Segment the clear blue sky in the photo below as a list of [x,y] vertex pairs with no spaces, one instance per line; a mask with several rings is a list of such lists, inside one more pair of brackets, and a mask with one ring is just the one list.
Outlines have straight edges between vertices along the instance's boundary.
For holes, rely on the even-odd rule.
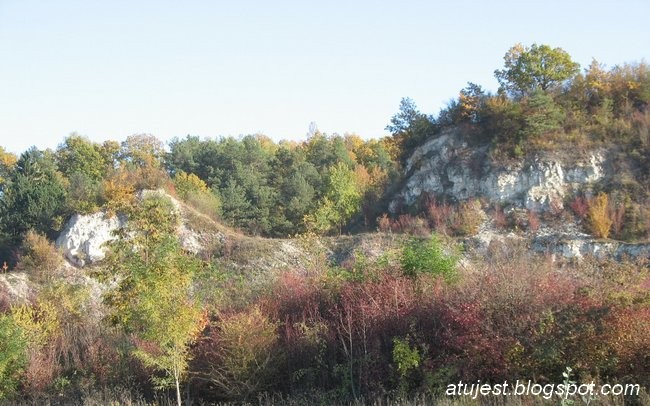
[[55,148],[70,132],[78,132],[94,140],[121,140],[132,133],[151,133],[165,141],[175,136],[196,135],[203,137],[263,133],[275,139],[303,139],[312,120],[326,133],[354,132],[366,138],[386,135],[384,129],[404,96],[412,97],[423,112],[436,113],[470,81],[496,91],[497,85],[492,72],[501,67],[503,55],[515,42],[547,44],[564,48],[585,68],[594,57],[608,66],[647,59],[650,52],[650,0],[590,1],[366,1],[180,1],[60,0],[54,1],[0,0],[0,145],[16,153],[32,145]]

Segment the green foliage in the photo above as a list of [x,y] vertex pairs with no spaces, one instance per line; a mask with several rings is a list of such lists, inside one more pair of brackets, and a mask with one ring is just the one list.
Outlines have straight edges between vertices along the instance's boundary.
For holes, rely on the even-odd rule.
[[66,207],[68,212],[84,214],[94,213],[98,211],[102,203],[103,195],[102,184],[87,177],[80,173],[74,173],[69,179],[68,188],[68,192],[66,200]]
[[189,357],[189,346],[195,339],[202,328],[202,312],[190,294],[193,276],[200,266],[200,262],[184,252],[174,234],[177,223],[177,214],[170,200],[157,195],[151,195],[144,198],[140,205],[130,217],[129,227],[112,246],[112,252],[109,260],[111,275],[119,280],[118,285],[105,296],[105,301],[111,311],[111,321],[136,337],[134,354],[148,366],[165,373],[165,377],[151,376],[157,387],[175,386],[178,404],[180,405],[180,382],[186,375]]
[[11,309],[11,316],[17,326],[24,332],[28,349],[38,349],[46,345],[59,328],[60,323],[55,306],[50,302],[44,301],[40,301],[34,305],[26,304],[16,306]]
[[327,190],[318,208],[312,216],[307,216],[305,220],[309,227],[319,232],[324,233],[336,228],[340,231],[344,223],[351,219],[360,210],[360,206],[362,197],[362,191],[353,171],[347,167],[344,163],[340,163],[330,169]]
[[54,160],[50,154],[32,148],[21,155],[9,177],[9,181],[2,195],[2,204],[0,208],[3,230],[9,235],[17,239],[30,228],[53,237],[62,225],[65,208],[66,191],[62,177],[56,170]]
[[452,254],[446,254],[443,249],[440,240],[436,235],[432,235],[430,239],[424,240],[413,238],[409,239],[405,244],[402,249],[401,263],[402,271],[408,277],[415,278],[423,274],[428,274],[437,276],[441,276],[447,281],[452,281],[456,279],[457,275],[456,264],[458,259]]
[[176,191],[181,199],[186,199],[189,194],[206,193],[208,190],[206,183],[193,173],[187,173],[181,170],[173,177],[174,184]]
[[524,119],[525,125],[523,129],[523,138],[538,137],[561,128],[561,123],[565,116],[561,108],[556,104],[551,96],[543,91],[539,90],[534,90],[527,99],[524,109]]
[[65,139],[63,143],[59,146],[55,154],[58,168],[65,176],[69,178],[74,174],[81,175],[90,180],[96,182],[101,180],[107,165],[101,152],[101,147],[97,144],[93,143],[88,139],[77,134],[72,134]]
[[73,133],[64,140],[55,153],[55,158],[58,170],[67,178],[67,192],[66,207],[69,212],[78,213],[91,213],[96,212],[101,204],[101,183],[112,163],[101,145],[92,142],[86,138]]
[[398,372],[401,377],[405,377],[412,370],[420,366],[421,358],[417,348],[412,348],[409,344],[408,340],[399,338],[393,338],[393,349],[392,354],[393,362],[396,364]]
[[[221,220],[248,233],[275,237],[293,235],[306,231],[304,216],[314,216],[319,208],[320,230],[345,226],[349,219],[346,213],[341,221],[331,198],[331,169],[340,164],[355,169],[355,177],[358,181],[368,217],[374,219],[371,210],[383,194],[388,180],[397,176],[396,165],[389,153],[386,143],[373,140],[365,141],[354,135],[339,136],[323,134],[314,129],[310,137],[302,143],[281,142],[275,145],[269,138],[259,135],[240,138],[223,138],[216,140],[201,140],[195,136],[170,142],[170,153],[166,159],[168,170],[178,178],[182,172],[195,174],[221,201]],[[183,189],[177,187],[180,196]]]
[[400,103],[399,112],[392,117],[390,124],[385,128],[392,133],[396,146],[396,152],[393,158],[398,159],[402,162],[406,160],[414,148],[421,144],[428,137],[434,134],[437,130],[434,122],[432,118],[420,112],[414,102],[414,101],[408,98],[403,98]]
[[528,48],[520,44],[516,44],[504,55],[504,70],[495,70],[495,75],[501,85],[502,90],[506,91],[515,96],[522,96],[530,94],[535,90],[548,91],[555,88],[578,73],[579,65],[571,60],[570,54],[560,48],[552,48],[547,45],[540,45],[534,44]]
[[20,376],[24,368],[27,361],[27,343],[24,331],[19,327],[11,316],[2,314],[0,317],[0,401],[5,400],[15,394],[20,380]]
[[142,249],[145,257],[150,250],[154,249],[161,243],[174,233],[178,226],[179,220],[179,214],[177,209],[168,197],[154,192],[143,196],[139,206],[135,207],[129,217],[130,226],[135,232],[132,241],[136,246]]

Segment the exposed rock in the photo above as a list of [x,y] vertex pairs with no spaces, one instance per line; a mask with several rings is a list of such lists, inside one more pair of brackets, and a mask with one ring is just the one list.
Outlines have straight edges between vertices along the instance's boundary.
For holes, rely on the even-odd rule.
[[434,196],[449,198],[459,201],[471,198],[485,197],[492,202],[509,204],[537,211],[542,211],[561,207],[564,198],[570,190],[596,182],[604,176],[603,163],[604,159],[601,153],[595,152],[586,155],[584,159],[569,163],[558,158],[534,156],[509,165],[500,165],[490,162],[487,156],[487,148],[470,148],[456,132],[448,131],[416,149],[406,163],[407,181],[401,192],[391,204],[391,210],[395,211],[400,201],[408,205],[412,204],[424,193]]
[[4,289],[8,294],[12,302],[26,302],[33,292],[32,286],[29,282],[29,279],[26,273],[22,272],[12,272],[5,274],[0,274],[0,284],[4,286]]
[[600,240],[596,239],[584,234],[577,235],[548,235],[536,237],[532,242],[531,247],[534,251],[563,256],[561,257],[572,259],[580,259],[586,256],[590,256],[598,258],[612,257],[619,259],[624,257],[637,258],[645,258],[650,259],[650,243],[625,243],[616,241]]
[[113,232],[124,225],[125,219],[115,216],[108,217],[105,213],[100,212],[95,214],[84,215],[76,214],[71,217],[65,228],[56,241],[56,246],[63,251],[64,256],[74,265],[81,267],[89,263],[94,263],[105,258],[105,244],[115,238]]
[[[211,237],[195,231],[188,227],[183,220],[185,212],[189,208],[163,190],[162,188],[157,190],[144,190],[140,192],[139,199],[143,199],[152,196],[156,196],[166,198],[170,200],[177,214],[181,220],[176,231],[182,248],[190,253],[197,254],[205,250],[207,245],[210,245],[207,242]],[[223,239],[223,236],[218,236],[218,238]],[[199,213],[196,215],[203,215]]]
[[[56,240],[56,246],[63,251],[65,258],[74,265],[80,267],[98,262],[105,258],[106,250],[105,244],[111,241],[116,237],[112,233],[117,229],[126,225],[126,218],[118,216],[107,216],[102,212],[86,215],[75,214],[71,218],[63,231]],[[176,231],[182,248],[194,254],[202,252],[216,240],[222,243],[225,236],[221,233],[208,233],[198,232],[188,227],[184,219],[186,210],[191,210],[163,190],[145,190],[140,192],[138,198],[142,199],[151,196],[160,196],[170,199],[181,220]],[[199,212],[194,215],[201,215]]]

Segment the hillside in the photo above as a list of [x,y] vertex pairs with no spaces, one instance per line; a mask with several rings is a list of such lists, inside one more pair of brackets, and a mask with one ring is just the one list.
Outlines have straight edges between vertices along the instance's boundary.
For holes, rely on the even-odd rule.
[[[638,395],[602,396],[592,404],[647,404],[650,378],[650,71],[645,63],[620,65],[607,70],[595,62],[582,72],[560,48],[517,45],[506,53],[504,69],[495,73],[502,87],[494,95],[471,83],[437,116],[422,113],[406,98],[389,124],[390,138],[364,140],[355,134],[327,135],[313,127],[305,142],[276,142],[262,135],[208,139],[191,136],[164,144],[149,134],[132,135],[123,142],[94,142],[75,133],[66,138],[55,151],[32,148],[18,157],[0,149],[0,350],[0,401],[60,404],[163,403],[170,399],[205,404],[258,402],[262,404],[469,403],[461,397],[445,397],[447,387],[460,381],[497,383],[519,379],[546,385],[565,381],[638,384]],[[510,399],[494,394],[484,400],[498,404],[556,404],[555,400],[529,396]]]

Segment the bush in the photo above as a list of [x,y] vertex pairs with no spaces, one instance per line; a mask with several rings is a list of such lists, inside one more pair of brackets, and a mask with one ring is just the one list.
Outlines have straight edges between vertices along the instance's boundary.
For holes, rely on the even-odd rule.
[[181,170],[181,171],[176,174],[173,179],[174,185],[179,197],[182,199],[186,199],[190,194],[204,193],[208,191],[208,187],[204,181],[194,174],[191,173],[189,174]]
[[587,217],[589,210],[589,202],[585,197],[581,196],[577,196],[570,202],[569,206],[575,214],[577,216],[581,219],[583,219]]
[[458,208],[452,228],[455,235],[462,236],[471,236],[476,234],[483,220],[483,211],[482,213],[480,202],[476,200],[462,202]]
[[425,240],[411,238],[405,245],[402,250],[401,264],[404,275],[411,277],[416,277],[421,274],[441,275],[445,280],[451,281],[457,278],[456,267],[457,258],[453,255],[449,255],[444,253],[441,243],[438,237],[434,235],[429,239]]
[[400,232],[418,236],[426,236],[430,234],[430,231],[428,227],[427,222],[423,219],[419,217],[415,217],[408,214],[400,215],[395,223],[393,228]]
[[226,398],[245,399],[258,392],[265,389],[274,374],[274,359],[277,355],[274,349],[278,338],[275,324],[257,307],[253,307],[242,312],[223,316],[213,327],[199,345],[197,361],[204,378],[217,388]]
[[538,215],[535,211],[531,210],[527,211],[527,222],[529,231],[535,233],[539,230],[540,226],[540,219]]
[[0,401],[14,395],[18,386],[19,380],[27,360],[26,357],[27,344],[24,331],[17,325],[11,316],[7,315],[0,315]]
[[434,230],[438,233],[446,235],[451,224],[454,214],[454,207],[445,202],[439,203],[434,200],[430,200],[426,205],[426,211],[430,222]]
[[378,217],[377,220],[378,230],[381,232],[387,232],[391,231],[391,221],[387,214],[385,213],[381,215],[383,216]]
[[601,192],[592,200],[588,212],[589,228],[593,235],[598,238],[608,238],[613,222],[610,211],[608,195],[603,192]]
[[124,212],[130,210],[133,206],[135,202],[135,183],[130,179],[129,174],[126,170],[121,169],[111,174],[103,183],[103,200],[106,202],[105,207],[109,213],[120,212]]
[[17,267],[19,270],[27,272],[41,280],[46,280],[52,278],[59,270],[63,264],[63,258],[59,251],[55,248],[54,244],[48,240],[45,236],[30,229],[26,234],[22,245],[21,254]]

